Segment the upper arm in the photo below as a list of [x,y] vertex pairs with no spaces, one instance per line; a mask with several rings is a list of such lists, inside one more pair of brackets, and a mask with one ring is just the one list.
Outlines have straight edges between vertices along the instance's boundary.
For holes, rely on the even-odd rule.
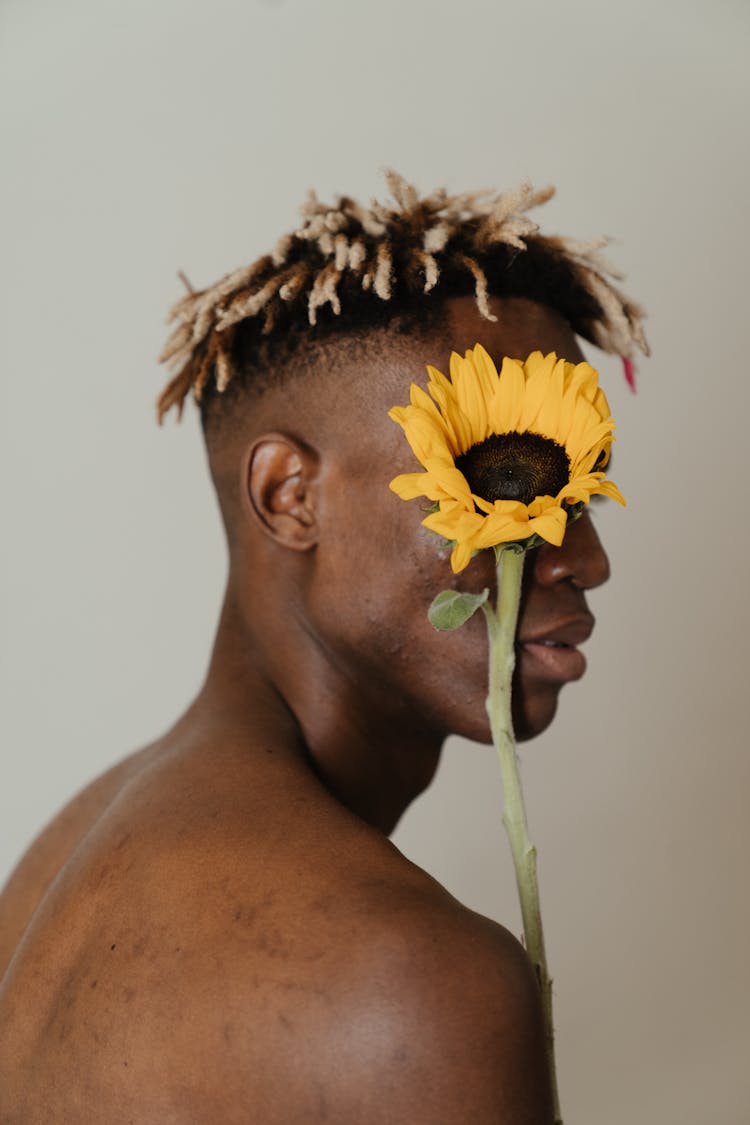
[[470,1122],[474,1125],[542,1125],[553,1120],[539,989],[526,953],[509,933],[482,920],[475,919],[448,927],[442,934],[417,934],[412,955],[389,975],[387,965],[365,1023],[362,1059],[358,1081],[371,1103],[387,1095],[388,1103],[372,1119],[448,1125]]
[[466,911],[432,914],[374,934],[353,949],[351,962],[340,975],[334,1002],[321,1011],[308,1081],[314,1079],[332,1121],[356,1121],[363,1125],[390,1125],[394,1122],[431,1125],[551,1125],[553,1115],[539,991],[530,962],[518,942],[507,931]]

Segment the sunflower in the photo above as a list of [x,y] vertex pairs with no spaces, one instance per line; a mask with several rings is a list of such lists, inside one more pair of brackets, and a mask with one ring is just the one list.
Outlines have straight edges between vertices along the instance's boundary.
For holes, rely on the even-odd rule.
[[615,429],[606,398],[599,386],[597,372],[587,363],[572,364],[552,353],[532,352],[524,362],[505,357],[499,374],[488,353],[479,343],[464,355],[450,355],[450,379],[429,365],[428,394],[414,383],[410,388],[410,406],[392,408],[388,415],[402,427],[412,450],[425,471],[398,475],[389,485],[404,500],[424,496],[435,505],[422,524],[453,543],[451,566],[456,573],[464,569],[475,551],[537,537],[557,546],[562,543],[570,510],[599,494],[626,503],[615,485],[604,477]]

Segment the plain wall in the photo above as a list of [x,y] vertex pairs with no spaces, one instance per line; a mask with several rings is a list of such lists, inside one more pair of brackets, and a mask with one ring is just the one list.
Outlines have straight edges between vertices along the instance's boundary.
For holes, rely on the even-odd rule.
[[[548,951],[555,982],[560,1080],[565,1120],[580,1125],[748,1125],[750,1100],[747,685],[748,656],[747,359],[749,8],[738,0],[535,3],[318,0],[265,1],[4,0],[0,9],[0,199],[2,295],[3,668],[0,878],[56,809],[88,779],[171,724],[202,681],[222,589],[225,551],[192,409],[181,425],[154,426],[153,401],[165,378],[154,360],[164,337],[163,314],[180,292],[177,268],[201,286],[262,253],[295,224],[305,190],[383,195],[382,166],[393,165],[424,189],[557,183],[560,195],[538,214],[545,230],[583,236],[617,235],[609,255],[628,273],[627,289],[647,306],[653,359],[640,365],[639,393],[629,394],[617,360],[587,349],[603,378],[619,428],[615,478],[630,502],[627,511],[605,505],[596,516],[612,558],[613,581],[591,598],[599,621],[584,682],[566,688],[556,724],[522,752],[529,813],[539,852]],[[405,818],[395,841],[464,901],[519,930],[513,878],[500,823],[500,785],[492,750],[456,741],[449,746],[437,782]]]

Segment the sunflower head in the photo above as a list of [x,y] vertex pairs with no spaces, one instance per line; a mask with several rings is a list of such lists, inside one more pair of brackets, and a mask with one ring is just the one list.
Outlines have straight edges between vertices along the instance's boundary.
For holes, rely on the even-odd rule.
[[615,428],[596,371],[587,363],[573,364],[550,353],[532,352],[525,361],[505,357],[499,374],[488,352],[479,343],[462,357],[453,352],[450,359],[450,379],[429,365],[428,393],[413,383],[408,407],[393,407],[388,415],[400,425],[423,471],[399,475],[389,485],[403,500],[424,496],[434,505],[422,524],[453,543],[451,563],[454,573],[464,569],[475,551],[514,543],[529,546],[542,539],[559,547],[563,539],[569,515],[597,493],[626,503],[617,488],[605,475]]

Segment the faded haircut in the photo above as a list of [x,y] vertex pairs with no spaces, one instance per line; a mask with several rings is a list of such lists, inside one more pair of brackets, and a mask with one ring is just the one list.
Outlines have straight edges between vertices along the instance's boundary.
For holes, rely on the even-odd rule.
[[481,316],[493,321],[488,296],[524,297],[546,305],[560,313],[578,335],[625,360],[627,373],[637,351],[649,354],[642,324],[644,312],[614,285],[621,276],[600,254],[608,239],[584,241],[542,234],[527,213],[555,194],[551,186],[536,192],[528,182],[509,192],[482,191],[451,195],[441,188],[424,198],[395,171],[385,173],[393,201],[365,206],[344,195],[326,205],[311,191],[301,209],[302,225],[279,240],[273,251],[200,291],[190,290],[172,307],[167,322],[175,324],[160,358],[174,373],[157,402],[159,421],[174,406],[180,414],[191,391],[206,423],[212,404],[247,390],[261,390],[303,345],[311,348],[337,335],[361,337],[381,327],[422,331],[438,323],[444,300],[473,293]]

